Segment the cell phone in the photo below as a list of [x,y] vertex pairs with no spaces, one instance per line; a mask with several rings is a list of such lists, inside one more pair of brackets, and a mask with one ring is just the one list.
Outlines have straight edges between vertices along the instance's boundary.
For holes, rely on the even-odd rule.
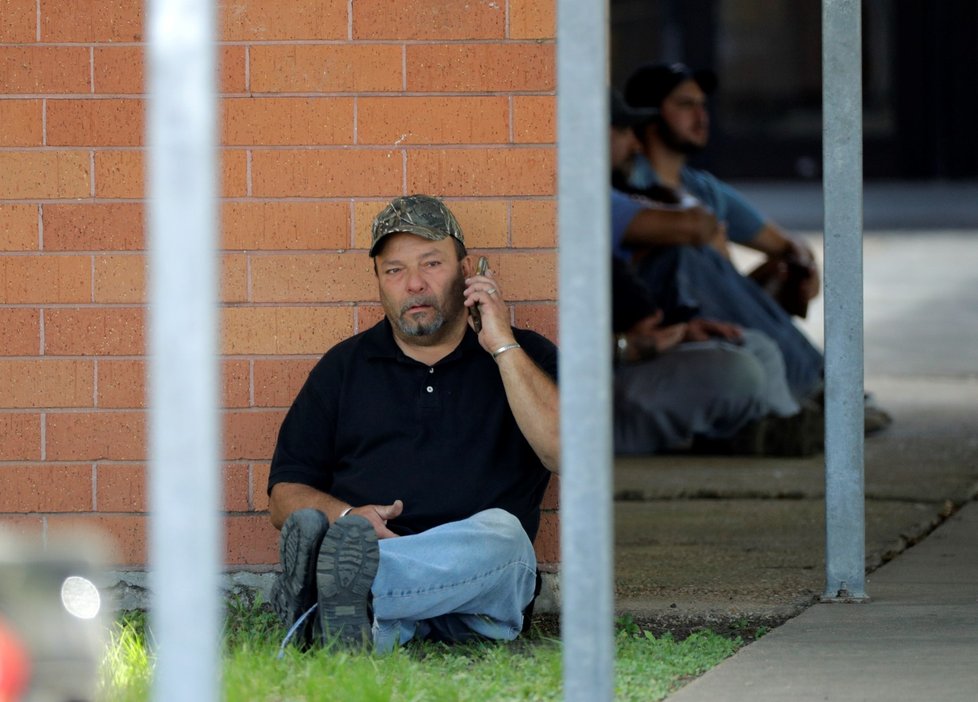
[[[478,303],[469,308],[469,313],[472,319],[474,331],[478,334],[482,331],[481,315]],[[477,263],[476,270],[476,275],[482,276],[488,271],[488,259],[484,256],[480,256]]]

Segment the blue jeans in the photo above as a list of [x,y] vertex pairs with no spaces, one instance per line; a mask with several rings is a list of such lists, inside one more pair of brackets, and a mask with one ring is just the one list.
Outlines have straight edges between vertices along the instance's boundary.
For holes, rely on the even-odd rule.
[[536,559],[532,544],[517,518],[502,509],[488,509],[463,520],[442,525],[419,534],[381,540],[379,566],[372,588],[374,617],[373,628],[374,649],[379,652],[388,652],[414,638],[432,636],[452,641],[462,641],[474,638],[513,640],[522,632],[523,611],[533,598],[536,579]]
[[824,364],[823,355],[794,323],[792,318],[756,283],[743,275],[725,258],[710,246],[666,246],[653,248],[637,265],[638,274],[650,288],[659,304],[666,310],[677,308],[696,308],[700,317],[734,323],[763,332],[775,342],[782,352],[788,383],[794,396],[799,400],[809,396],[821,386]]

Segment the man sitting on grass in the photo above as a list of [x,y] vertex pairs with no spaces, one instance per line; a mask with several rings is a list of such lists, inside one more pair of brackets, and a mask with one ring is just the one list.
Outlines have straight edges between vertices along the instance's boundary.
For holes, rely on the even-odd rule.
[[512,640],[523,630],[524,612],[535,596],[536,562],[532,542],[539,526],[541,501],[551,473],[559,469],[559,442],[556,346],[537,333],[512,328],[500,287],[489,272],[478,276],[455,217],[441,201],[423,194],[394,199],[373,221],[371,252],[385,319],[370,329],[336,345],[315,366],[282,423],[268,481],[271,520],[281,532],[282,573],[272,591],[272,604],[288,626],[297,626],[302,644],[330,641],[388,651],[415,637],[459,641],[477,637]]

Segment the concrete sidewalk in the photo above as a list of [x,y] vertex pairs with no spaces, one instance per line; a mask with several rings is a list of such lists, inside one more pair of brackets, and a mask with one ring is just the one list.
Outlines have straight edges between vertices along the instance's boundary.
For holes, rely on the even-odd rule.
[[978,503],[972,502],[952,517],[931,536],[870,576],[866,587],[874,594],[867,604],[817,604],[749,646],[670,697],[675,702],[714,702],[728,700],[774,701],[839,700],[930,700],[972,702],[978,695]]
[[[772,628],[819,600],[825,586],[824,456],[803,459],[661,456],[616,460],[616,608],[657,630],[681,632],[703,626],[728,630],[749,638],[757,627]],[[878,377],[869,385],[896,420],[884,434],[866,439],[865,447],[866,541],[867,569],[872,570],[894,558],[939,526],[951,512],[972,500],[978,492],[978,378]]]
[[[674,695],[670,700],[863,699],[912,700],[978,699],[978,575],[978,408],[978,237],[975,231],[868,232],[865,241],[865,330],[866,386],[895,418],[894,426],[865,443],[866,543],[869,603],[846,605],[817,604],[824,588],[824,456],[802,459],[662,456],[616,460],[616,609],[654,630],[683,633],[705,627],[742,635],[748,641],[768,631],[728,661]],[[822,311],[817,304],[802,326],[821,344]],[[817,232],[807,236],[818,247]]]

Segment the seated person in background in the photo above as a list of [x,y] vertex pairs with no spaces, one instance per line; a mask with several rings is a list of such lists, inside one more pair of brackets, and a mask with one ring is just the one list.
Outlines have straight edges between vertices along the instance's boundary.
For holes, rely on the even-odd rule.
[[[614,435],[617,454],[651,453],[690,449],[698,438],[708,440],[715,451],[807,455],[820,449],[821,434],[808,412],[803,414],[787,387],[783,358],[777,346],[762,333],[728,324],[693,317],[697,309],[672,306],[668,321],[649,291],[621,256],[612,256],[612,328],[616,335],[616,361],[614,397]],[[639,148],[632,128],[650,117],[648,112],[630,109],[617,92],[611,94],[610,156],[613,166],[622,166]],[[760,420],[768,417],[795,417],[790,428],[782,421],[778,437],[773,431],[764,439]],[[613,230],[628,224],[615,215],[619,208],[613,207]],[[655,217],[662,211],[649,209],[637,215]],[[612,190],[612,202],[623,196]]]
[[[630,175],[631,185],[643,188],[658,186],[678,197],[688,194],[706,206],[724,224],[725,238],[766,254],[769,260],[752,275],[767,282],[786,281],[791,276],[796,285],[794,298],[783,298],[779,300],[789,313],[804,317],[808,302],[819,293],[819,277],[812,252],[803,242],[790,236],[771,220],[766,219],[735,190],[708,172],[690,167],[687,159],[706,148],[709,136],[708,96],[716,87],[716,76],[710,71],[693,71],[681,63],[645,65],[634,72],[627,81],[625,100],[634,107],[658,110],[657,118],[643,126],[638,133],[645,159]],[[715,247],[723,253],[726,247],[721,244]],[[684,243],[703,243],[692,240]]]
[[[792,392],[800,402],[810,399],[820,401],[823,386],[824,356],[792,321],[791,314],[805,315],[809,301],[819,293],[819,277],[809,248],[763,217],[734,190],[710,174],[687,166],[687,158],[707,146],[709,123],[705,100],[717,83],[711,72],[694,72],[682,64],[657,64],[640,67],[627,81],[625,99],[635,109],[657,110],[655,118],[636,128],[647,165],[643,178],[642,169],[627,163],[616,171],[613,181],[632,193],[644,193],[649,199],[618,200],[619,216],[629,221],[615,241],[616,250],[631,257],[637,271],[661,303],[696,307],[700,314],[760,331],[775,341],[782,351]],[[765,252],[770,259],[756,271],[757,280],[742,275],[730,262],[726,248],[728,240]],[[867,403],[865,428],[868,433],[884,428],[892,421],[886,412]],[[643,212],[656,200],[666,204],[675,224],[667,224],[667,214],[659,213],[653,218]],[[636,173],[643,182],[635,188]]]
[[480,638],[511,640],[520,633],[538,581],[532,541],[539,527],[541,498],[559,462],[557,347],[537,333],[512,328],[500,285],[489,273],[477,275],[456,219],[441,201],[421,194],[394,199],[373,221],[371,255],[386,318],[372,328],[334,346],[314,367],[283,422],[273,456],[268,484],[270,519],[281,532],[282,573],[271,592],[272,606],[305,646],[332,640],[385,652],[414,638],[430,637],[452,641]]
[[808,456],[821,451],[822,429],[820,413],[801,409],[792,396],[785,380],[783,360],[777,346],[761,333],[699,318],[663,326],[663,312],[625,261],[612,257],[612,328],[615,333],[616,365],[614,375],[614,441],[616,454],[644,454],[689,450],[714,453]]

